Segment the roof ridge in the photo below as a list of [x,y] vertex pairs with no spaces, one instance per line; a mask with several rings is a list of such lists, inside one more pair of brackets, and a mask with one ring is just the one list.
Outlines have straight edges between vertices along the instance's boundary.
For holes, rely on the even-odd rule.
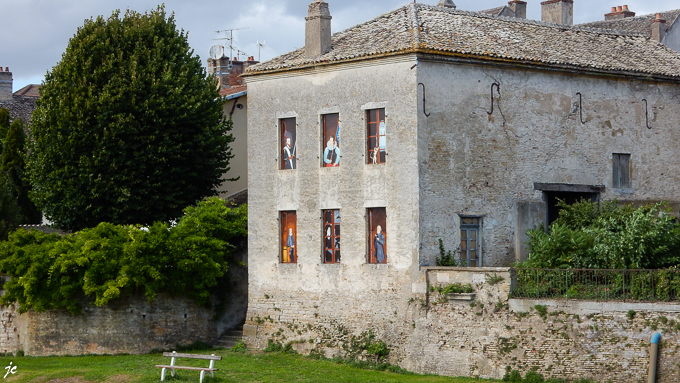
[[474,11],[456,10],[430,5],[429,4],[415,3],[419,7],[439,10],[451,13],[471,16],[489,19],[500,20],[517,23],[522,23],[559,29],[584,30],[590,32],[594,32],[611,35],[634,36],[641,36],[641,34],[636,32],[621,31],[608,29],[602,29],[585,27],[581,27],[578,25],[566,25],[551,23],[529,19],[523,19],[505,16],[497,16]]

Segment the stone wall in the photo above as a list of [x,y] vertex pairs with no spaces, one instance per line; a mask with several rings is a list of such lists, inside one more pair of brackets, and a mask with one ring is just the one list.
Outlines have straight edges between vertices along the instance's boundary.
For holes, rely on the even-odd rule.
[[[680,382],[680,305],[633,303],[604,304],[600,302],[510,300],[508,296],[513,282],[513,270],[506,268],[455,268],[429,267],[422,270],[429,286],[443,286],[454,282],[471,283],[475,290],[475,301],[449,300],[435,292],[423,294],[406,294],[397,290],[353,295],[329,291],[319,292],[266,290],[260,295],[250,297],[249,315],[245,328],[246,342],[250,347],[262,348],[271,340],[283,343],[290,342],[301,352],[320,352],[328,356],[343,355],[358,351],[351,343],[370,331],[390,346],[389,361],[416,372],[460,376],[477,376],[485,378],[501,378],[508,367],[525,372],[534,369],[548,377],[573,379],[588,378],[604,382],[646,382],[650,339],[654,332],[661,332],[659,375],[661,382]],[[545,306],[545,313],[538,312],[535,305]]]
[[21,118],[26,124],[30,123],[32,114],[36,107],[36,97],[14,96],[9,100],[0,100],[0,108],[4,108],[9,110],[10,114],[10,121],[13,121],[17,118]]
[[31,311],[19,315],[14,305],[0,309],[0,352],[14,352],[21,350],[30,356],[128,353],[135,354],[146,353],[154,349],[170,349],[179,344],[189,344],[197,341],[212,342],[216,337],[216,327],[213,310],[196,304],[186,299],[170,298],[161,294],[150,304],[144,296],[125,298],[104,306],[85,305],[82,314],[75,315],[59,310],[52,310],[38,313]]

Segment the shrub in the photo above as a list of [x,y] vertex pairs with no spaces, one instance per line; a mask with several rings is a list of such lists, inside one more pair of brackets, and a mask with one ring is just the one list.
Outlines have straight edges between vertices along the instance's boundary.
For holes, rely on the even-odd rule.
[[460,266],[460,262],[456,259],[455,259],[451,250],[446,251],[443,244],[443,240],[440,238],[438,239],[439,255],[436,259],[436,266]]
[[667,205],[662,203],[646,205],[636,209],[630,205],[620,205],[615,201],[599,203],[582,200],[569,206],[561,200],[557,205],[561,208],[558,218],[551,224],[549,234],[539,228],[528,231],[529,239],[529,258],[518,266],[532,268],[551,268],[638,269],[643,268],[654,269],[668,267],[680,263],[680,227],[669,213]]
[[93,298],[96,305],[104,305],[117,298],[142,291],[151,301],[160,290],[175,296],[186,296],[201,304],[206,304],[211,293],[223,278],[230,264],[236,263],[234,254],[247,231],[247,207],[229,208],[216,197],[185,209],[185,214],[173,228],[167,223],[158,222],[147,228],[136,226],[124,226],[107,223],[66,236],[23,230],[14,232],[0,249],[0,270],[13,277],[5,284],[6,294],[0,298],[2,304],[19,303],[21,313],[31,309],[39,311],[63,307],[73,313],[79,312],[78,297]]

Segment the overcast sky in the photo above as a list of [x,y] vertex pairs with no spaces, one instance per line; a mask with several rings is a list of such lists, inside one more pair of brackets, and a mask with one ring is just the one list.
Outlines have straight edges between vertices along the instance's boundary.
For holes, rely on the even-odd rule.
[[[0,25],[0,67],[9,67],[13,74],[15,91],[30,83],[40,84],[46,74],[60,59],[70,39],[86,19],[100,15],[109,16],[116,9],[133,9],[140,12],[156,8],[159,3],[164,2],[168,13],[174,12],[178,27],[189,32],[190,45],[205,64],[211,45],[218,43],[225,45],[224,40],[214,40],[227,35],[215,31],[236,28],[248,28],[234,31],[235,45],[249,56],[258,57],[257,41],[265,41],[265,47],[261,51],[261,61],[266,60],[295,49],[304,45],[304,20],[310,0],[89,0],[2,0],[2,21]],[[326,0],[329,4],[332,17],[332,29],[334,33],[368,20],[407,4],[409,0]],[[680,0],[574,0],[574,14],[575,24],[600,20],[615,6],[627,4],[630,10],[640,15],[680,8]],[[453,0],[460,10],[477,11],[496,7],[507,4],[507,0]],[[540,0],[526,0],[528,4],[528,19],[540,20]],[[439,0],[419,0],[418,2],[436,5]]]

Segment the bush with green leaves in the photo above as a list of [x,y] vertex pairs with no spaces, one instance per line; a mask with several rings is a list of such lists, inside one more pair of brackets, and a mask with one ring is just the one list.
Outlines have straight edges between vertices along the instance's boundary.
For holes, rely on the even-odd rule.
[[541,228],[529,230],[529,258],[519,267],[542,268],[644,269],[666,268],[680,263],[680,228],[664,203],[651,204],[636,208],[630,205],[622,205],[614,201],[599,203],[582,200],[572,205],[568,205],[561,201],[557,204],[561,208],[558,218],[551,224],[548,234]]
[[15,232],[0,246],[0,271],[12,277],[5,284],[6,294],[0,298],[0,304],[19,303],[21,313],[31,309],[38,311],[60,308],[76,313],[80,311],[79,301],[86,299],[102,306],[115,299],[134,294],[145,294],[151,301],[159,291],[175,296],[186,296],[201,304],[207,303],[210,295],[225,276],[229,266],[238,262],[234,255],[247,233],[247,206],[228,208],[220,198],[214,197],[188,208],[174,227],[160,221],[148,227],[105,223],[65,236],[21,229]]
[[95,226],[101,222],[120,224],[148,224],[180,217],[183,208],[215,193],[216,186],[222,183],[222,177],[229,169],[231,134],[231,122],[225,119],[215,79],[207,75],[199,57],[193,54],[184,31],[178,31],[173,16],[167,17],[163,6],[143,14],[128,10],[123,17],[117,10],[110,16],[86,20],[71,40],[59,63],[46,75],[32,120],[28,144],[27,169],[33,189],[30,197],[57,227],[71,231]]

